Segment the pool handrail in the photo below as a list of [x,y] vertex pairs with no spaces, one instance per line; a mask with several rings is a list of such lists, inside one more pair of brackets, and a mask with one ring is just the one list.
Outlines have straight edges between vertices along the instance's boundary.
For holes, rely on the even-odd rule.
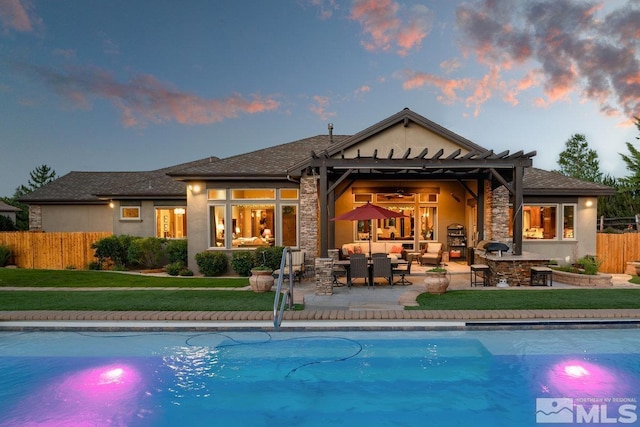
[[[285,308],[293,309],[293,297],[294,275],[292,261],[292,249],[286,246],[283,250],[280,266],[280,274],[278,275],[275,295],[274,299],[273,316],[274,328],[277,332],[281,324]],[[282,290],[282,284],[285,276],[283,273],[288,266],[289,288],[283,295]]]

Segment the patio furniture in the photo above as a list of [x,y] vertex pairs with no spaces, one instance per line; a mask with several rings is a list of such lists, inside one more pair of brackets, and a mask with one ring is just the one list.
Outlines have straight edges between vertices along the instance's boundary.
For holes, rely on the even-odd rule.
[[411,267],[413,262],[414,254],[410,252],[407,256],[407,264],[399,264],[392,269],[392,273],[400,275],[400,279],[394,283],[396,284],[403,285],[409,285],[412,283],[406,279],[406,275],[410,275],[411,271]]
[[[478,286],[481,284],[484,286],[490,286],[489,274],[490,270],[489,266],[485,264],[472,264],[470,267],[470,278],[471,286]],[[479,279],[478,274],[482,274]]]
[[552,286],[553,282],[553,270],[548,267],[537,267],[535,266],[530,268],[530,286],[534,286],[538,285],[545,286]]
[[[300,283],[305,271],[305,261],[306,253],[303,249],[298,251],[292,251],[292,260],[291,262],[294,279],[294,281],[298,281]],[[289,260],[287,256],[286,260],[284,273],[289,275]],[[273,277],[277,279],[281,273],[279,268],[272,273]]]
[[443,250],[442,248],[443,244],[440,242],[428,242],[422,250],[420,257],[420,261],[421,265],[432,265],[437,266],[441,264],[442,258],[442,254]]
[[373,279],[370,284],[372,287],[375,283],[375,278],[379,277],[383,278],[387,280],[390,286],[394,286],[393,277],[393,273],[391,265],[391,261],[386,253],[376,253],[372,255],[373,267]]
[[369,277],[369,273],[368,262],[364,254],[354,254],[350,257],[349,264],[349,275],[348,286],[351,287],[355,280],[363,280],[365,285],[367,284]]

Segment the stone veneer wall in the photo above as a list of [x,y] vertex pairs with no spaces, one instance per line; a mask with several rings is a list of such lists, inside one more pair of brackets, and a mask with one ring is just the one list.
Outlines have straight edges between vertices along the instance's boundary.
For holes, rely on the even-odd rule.
[[530,269],[535,266],[539,268],[542,264],[540,260],[531,261],[525,260],[509,260],[501,261],[489,260],[480,254],[475,254],[476,259],[475,262],[488,265],[490,269],[490,282],[492,286],[496,286],[500,279],[503,278],[507,280],[509,286],[528,286],[530,283]]
[[306,262],[312,266],[319,250],[319,241],[318,237],[319,229],[319,216],[317,186],[316,179],[312,176],[303,175],[300,182],[300,241],[299,243],[300,249],[306,251]]
[[41,206],[37,205],[29,205],[29,231],[42,231],[42,213]]
[[490,216],[491,226],[491,235],[490,240],[498,241],[507,244],[511,243],[512,239],[509,235],[509,222],[511,219],[509,213],[509,192],[504,186],[500,186],[491,192],[491,212]]

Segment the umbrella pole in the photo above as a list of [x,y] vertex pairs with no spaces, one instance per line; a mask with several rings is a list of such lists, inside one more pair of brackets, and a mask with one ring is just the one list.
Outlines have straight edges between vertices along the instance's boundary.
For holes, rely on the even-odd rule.
[[372,257],[371,248],[372,229],[372,219],[370,219],[369,236],[369,257]]

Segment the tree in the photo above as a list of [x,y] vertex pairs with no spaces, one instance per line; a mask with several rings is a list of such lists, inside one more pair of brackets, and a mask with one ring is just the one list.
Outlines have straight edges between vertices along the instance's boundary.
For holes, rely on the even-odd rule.
[[2,198],[6,203],[22,210],[16,213],[16,226],[18,230],[29,230],[29,214],[28,205],[27,205],[18,201],[23,196],[30,193],[47,184],[53,181],[57,178],[56,172],[47,165],[42,165],[30,172],[30,178],[27,186],[23,185],[17,187],[12,198]]
[[[631,175],[623,178],[621,180],[626,186],[628,191],[633,191],[635,197],[639,197],[640,183],[640,151],[634,147],[632,143],[626,141],[626,145],[629,155],[619,153],[627,168]],[[636,121],[635,125],[640,132],[640,117],[633,117]],[[640,137],[636,137],[636,140],[640,140]]]
[[574,134],[565,144],[565,150],[560,153],[558,161],[560,168],[557,172],[563,175],[592,182],[601,182],[602,178],[602,173],[599,169],[599,160],[596,150],[590,149],[584,134]]
[[13,197],[17,199],[20,197],[30,193],[43,186],[50,182],[54,181],[57,177],[56,172],[48,166],[43,164],[30,172],[30,178],[27,186],[22,185],[17,188],[15,193]]
[[621,179],[617,179],[607,174],[602,178],[602,184],[606,185],[615,189],[617,194],[610,196],[598,197],[598,216],[603,216],[607,218],[612,218],[633,217],[636,213],[640,212],[640,199],[633,196]]

